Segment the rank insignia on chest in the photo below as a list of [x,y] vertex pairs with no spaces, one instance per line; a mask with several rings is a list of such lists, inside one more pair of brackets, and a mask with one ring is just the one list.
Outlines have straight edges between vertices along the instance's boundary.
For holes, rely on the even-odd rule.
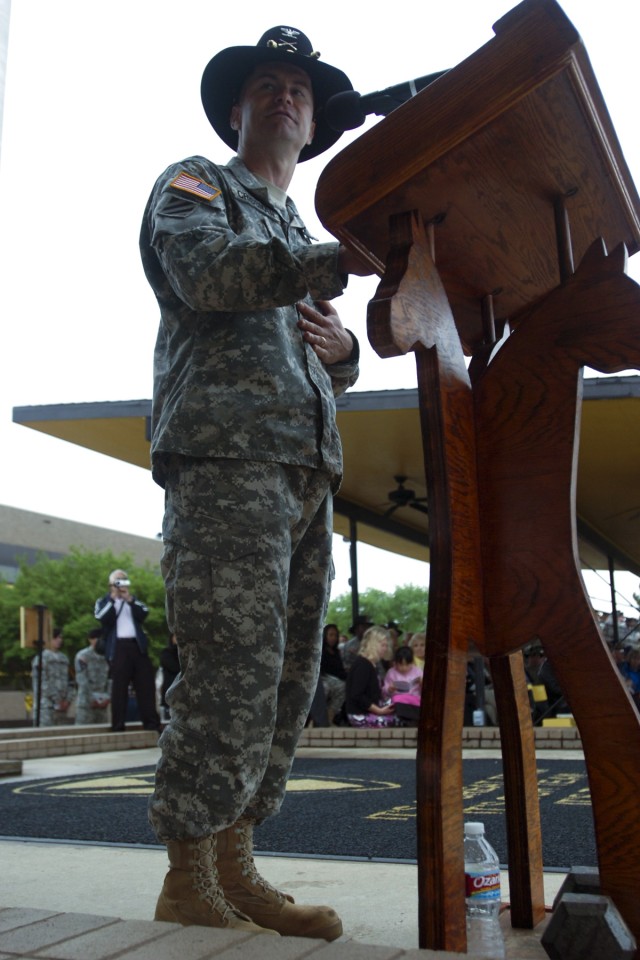
[[174,187],[182,191],[192,194],[209,201],[220,195],[221,191],[220,189],[211,185],[200,179],[182,171],[171,181],[170,186]]

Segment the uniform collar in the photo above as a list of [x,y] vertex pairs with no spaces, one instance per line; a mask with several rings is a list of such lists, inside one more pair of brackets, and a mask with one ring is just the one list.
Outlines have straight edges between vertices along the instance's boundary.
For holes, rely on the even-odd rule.
[[[238,156],[233,156],[226,166],[230,169],[234,176],[247,190],[264,204],[270,207],[273,206],[270,194],[269,189],[265,184],[263,178],[259,178],[250,171]],[[289,220],[299,217],[295,204],[287,194],[285,205],[289,215]],[[278,209],[282,209],[282,205],[278,203]]]

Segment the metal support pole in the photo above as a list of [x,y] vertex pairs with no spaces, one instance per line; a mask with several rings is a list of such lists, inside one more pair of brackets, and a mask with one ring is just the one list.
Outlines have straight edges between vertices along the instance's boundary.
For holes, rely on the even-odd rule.
[[614,563],[613,559],[610,555],[608,558],[608,564],[610,580],[610,585],[612,612],[613,636],[614,644],[618,644],[619,640],[618,617],[616,600],[615,579]]
[[485,345],[494,345],[496,341],[494,306],[494,297],[491,293],[484,296],[481,302],[481,315],[483,330],[483,341]]
[[350,518],[350,565],[351,573],[350,580],[352,603],[352,623],[355,623],[359,613],[359,600],[358,581],[357,558],[357,522],[352,518]]
[[43,673],[44,626],[44,618],[47,607],[39,603],[36,607],[38,615],[38,675],[36,691],[35,718],[35,726],[40,727],[41,708]]
[[554,210],[560,281],[565,284],[575,272],[569,219],[566,207],[566,199],[573,196],[577,193],[577,189],[573,188],[563,195],[556,196],[554,200]]
[[476,708],[484,711],[486,699],[485,694],[485,678],[484,659],[479,656],[474,658],[474,672],[476,696]]

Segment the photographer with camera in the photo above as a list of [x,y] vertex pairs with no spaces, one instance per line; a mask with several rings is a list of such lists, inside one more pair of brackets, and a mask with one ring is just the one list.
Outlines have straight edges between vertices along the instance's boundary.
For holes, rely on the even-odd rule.
[[109,575],[109,592],[95,602],[94,615],[104,630],[104,655],[109,663],[112,686],[112,731],[121,731],[125,730],[129,684],[133,683],[143,727],[159,731],[161,726],[156,706],[154,672],[148,653],[148,640],[141,625],[148,614],[148,607],[129,592],[130,582],[126,571],[116,570]]

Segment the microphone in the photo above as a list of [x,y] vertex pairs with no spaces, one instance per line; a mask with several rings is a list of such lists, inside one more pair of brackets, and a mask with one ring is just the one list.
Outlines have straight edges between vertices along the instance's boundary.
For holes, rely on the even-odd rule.
[[368,113],[385,116],[437,79],[449,71],[447,69],[389,87],[383,90],[364,95],[352,90],[339,92],[328,99],[324,107],[325,120],[333,130],[341,132],[355,128],[363,124]]

